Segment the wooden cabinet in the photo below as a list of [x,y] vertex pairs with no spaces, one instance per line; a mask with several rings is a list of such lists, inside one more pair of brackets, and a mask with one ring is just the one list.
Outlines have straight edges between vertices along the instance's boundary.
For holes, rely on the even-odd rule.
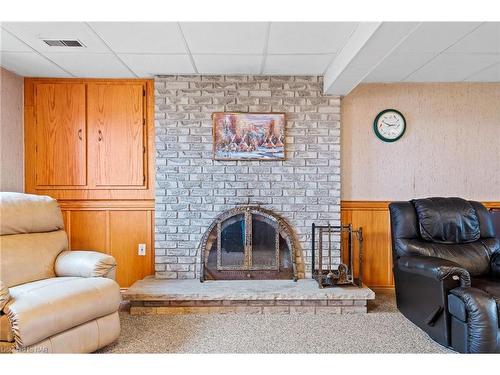
[[72,186],[82,187],[87,184],[86,120],[85,84],[43,83],[36,86],[35,96],[36,100],[36,136],[35,153],[36,157],[35,172],[36,185],[49,187]]
[[49,79],[25,79],[25,153],[26,157],[25,182],[27,192],[50,195],[58,199],[98,199],[109,200],[154,199],[154,177],[153,152],[154,138],[153,115],[153,82],[149,80]]
[[[101,251],[113,255],[117,260],[117,280],[121,287],[127,287],[145,276],[153,273],[154,255],[153,219],[154,215],[154,132],[153,121],[154,117],[153,80],[66,79],[26,78],[24,99],[25,143],[25,192],[34,194],[49,195],[57,199],[61,205],[66,230],[68,234],[70,248]],[[146,244],[147,256],[139,256],[137,250],[140,243]]]
[[115,84],[97,83],[88,85],[88,123],[90,138],[89,146],[91,154],[95,156],[94,164],[94,181],[96,186],[101,187],[105,186],[116,187],[142,187],[146,183],[144,167],[145,160],[144,129],[145,125],[144,110],[144,86],[140,84]]

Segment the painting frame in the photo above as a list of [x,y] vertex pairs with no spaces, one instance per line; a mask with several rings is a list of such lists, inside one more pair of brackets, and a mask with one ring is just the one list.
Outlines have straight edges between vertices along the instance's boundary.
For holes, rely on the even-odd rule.
[[[286,160],[286,112],[237,112],[229,111],[227,112],[213,112],[211,117],[212,121],[212,159],[215,161],[282,161]],[[256,122],[258,117],[275,117],[277,116],[281,118],[281,122],[279,130],[283,135],[279,138],[282,144],[282,151],[279,150],[281,147],[274,147],[274,155],[270,156],[259,156],[257,151],[247,157],[236,156],[243,153],[235,151],[227,151],[228,155],[226,156],[221,156],[221,151],[217,149],[221,146],[218,142],[219,126],[217,119],[218,116],[235,116],[236,118],[243,117],[256,117]]]

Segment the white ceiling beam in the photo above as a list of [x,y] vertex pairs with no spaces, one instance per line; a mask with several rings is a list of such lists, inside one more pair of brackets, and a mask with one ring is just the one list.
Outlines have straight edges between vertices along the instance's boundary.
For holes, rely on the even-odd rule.
[[324,77],[324,94],[345,96],[353,89],[377,66],[409,36],[420,24],[416,22],[365,22],[359,24],[343,48],[326,70]]

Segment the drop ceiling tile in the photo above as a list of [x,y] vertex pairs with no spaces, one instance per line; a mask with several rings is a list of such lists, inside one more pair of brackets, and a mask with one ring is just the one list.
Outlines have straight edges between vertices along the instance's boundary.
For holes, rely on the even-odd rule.
[[357,25],[357,23],[351,22],[272,22],[270,30],[268,49],[268,54],[294,54],[298,53],[305,54],[313,54],[334,53],[339,51],[345,44]]
[[443,53],[434,59],[404,80],[410,82],[458,82],[463,80],[478,71],[485,68],[494,63],[500,60],[500,55],[484,54],[467,54]]
[[[36,50],[43,53],[49,53],[68,52],[77,54],[100,53],[109,53],[109,50],[96,34],[83,22],[5,22],[1,25]],[[76,47],[50,47],[41,39],[76,39],[82,42],[86,48]]]
[[397,82],[401,81],[433,58],[437,54],[430,52],[426,53],[422,52],[414,53],[407,52],[405,53],[394,53],[390,55],[379,64],[367,77],[363,79],[363,82]]
[[323,74],[330,62],[331,62],[335,55],[331,54],[332,55],[268,55],[266,59],[264,70],[264,74],[295,74],[299,75],[304,74],[306,75],[311,74]]
[[446,52],[467,53],[489,53],[500,54],[500,22],[488,22],[483,24],[473,32],[464,38]]
[[111,54],[86,54],[56,53],[47,53],[46,56],[53,61],[77,77],[88,78],[94,77],[97,78],[131,78],[135,77],[120,61],[117,57]]
[[140,77],[151,77],[156,75],[169,74],[191,74],[195,73],[194,69],[188,55],[158,55],[136,54],[119,54],[119,57]]
[[93,22],[89,24],[100,36],[113,51],[117,53],[133,53],[186,54],[187,52],[179,28],[178,23],[174,22]]
[[191,53],[196,54],[262,54],[266,41],[268,23],[260,22],[182,22],[181,27]]
[[259,74],[263,56],[261,55],[193,55],[194,61],[199,73],[202,74]]
[[0,52],[0,65],[6,69],[22,76],[33,77],[70,77],[72,76],[54,64],[38,54],[34,52]]
[[437,53],[441,52],[452,45],[480,25],[480,22],[422,22],[418,28],[397,48],[396,52],[401,53],[411,53],[422,52],[426,53],[433,52]]
[[500,82],[500,62],[492,65],[473,74],[465,79],[465,81],[470,82]]
[[6,31],[0,29],[0,51],[19,52],[33,52],[31,48],[16,38]]

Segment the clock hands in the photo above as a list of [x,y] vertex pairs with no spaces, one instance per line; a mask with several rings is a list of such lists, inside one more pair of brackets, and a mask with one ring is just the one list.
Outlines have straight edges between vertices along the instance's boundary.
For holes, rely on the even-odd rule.
[[382,119],[382,123],[386,125],[392,127],[400,125],[396,123],[395,124],[391,124],[386,122],[383,120]]

